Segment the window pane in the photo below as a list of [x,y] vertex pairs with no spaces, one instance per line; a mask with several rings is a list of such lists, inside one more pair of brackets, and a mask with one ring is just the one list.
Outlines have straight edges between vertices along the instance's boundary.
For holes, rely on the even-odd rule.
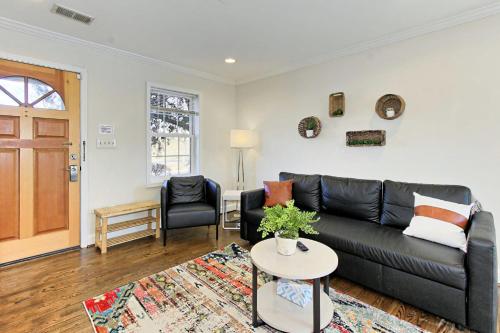
[[161,125],[160,132],[164,134],[173,133],[177,133],[177,115],[178,114],[174,113],[165,112],[164,114],[163,112],[163,121]]
[[164,107],[168,108],[184,110],[186,111],[190,110],[190,99],[185,97],[173,96],[166,96],[165,103]]
[[152,166],[151,175],[157,177],[166,176],[166,172],[165,157],[152,157]]
[[182,134],[190,134],[190,118],[192,118],[188,115],[183,114],[179,114],[178,119],[178,132]]
[[29,78],[28,81],[28,103],[32,103],[33,102],[47,93],[53,90],[50,86],[38,80]]
[[150,102],[151,106],[159,106],[159,97],[158,93],[154,92],[151,92],[150,98]]
[[25,88],[24,83],[24,77],[7,77],[0,79],[0,85],[1,85],[14,96],[20,101],[24,103],[25,100],[24,95]]
[[191,170],[190,165],[190,157],[188,156],[182,156],[180,157],[179,158],[179,173],[182,174],[190,174]]
[[151,155],[154,157],[162,156],[166,156],[165,143],[165,138],[153,137],[151,137]]
[[10,97],[1,90],[0,91],[0,105],[18,106],[20,105],[16,102]]
[[52,94],[46,97],[46,98],[34,105],[34,108],[39,108],[57,110],[65,110],[65,107],[61,97],[60,96],[57,92],[53,92]]
[[179,155],[191,155],[191,149],[190,142],[190,138],[186,138],[183,137],[179,138]]
[[166,142],[165,147],[165,156],[177,156],[179,153],[179,139],[176,137],[168,137],[166,138],[165,139]]
[[160,115],[156,113],[151,113],[150,116],[150,128],[152,132],[156,134],[159,133],[160,127],[162,122],[161,115]]
[[196,116],[183,111],[194,111],[196,100],[196,96],[192,96],[188,94],[156,88],[151,88],[149,96],[149,101],[151,106],[150,113],[150,122],[149,126],[151,141],[149,142],[151,151],[151,156],[155,178],[167,177],[179,175],[191,174],[191,165],[194,161],[195,156],[192,156],[192,146],[194,138],[193,123]]
[[166,165],[167,175],[175,175],[179,174],[178,162],[178,158],[176,155],[175,157],[171,156],[170,157],[166,157]]

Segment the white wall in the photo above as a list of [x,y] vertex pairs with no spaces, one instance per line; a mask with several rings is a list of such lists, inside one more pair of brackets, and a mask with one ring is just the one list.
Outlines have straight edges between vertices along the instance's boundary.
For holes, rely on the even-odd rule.
[[[233,184],[235,154],[229,148],[229,129],[235,126],[237,116],[239,128],[256,128],[260,137],[260,146],[246,154],[247,185],[258,187],[264,179],[276,179],[279,170],[367,178],[440,183],[462,184],[469,186],[487,209],[492,211],[500,222],[500,202],[497,197],[500,180],[497,173],[500,165],[500,151],[498,141],[500,114],[498,99],[500,87],[500,15],[426,36],[275,77],[239,86],[237,90],[232,86],[185,74],[143,61],[61,41],[50,40],[8,30],[0,29],[0,51],[85,68],[88,73],[88,136],[89,214],[92,208],[132,201],[159,198],[159,188],[146,188],[146,163],[145,120],[146,80],[202,92],[201,129],[201,173],[218,180],[223,186],[229,187]],[[345,148],[345,131],[384,128],[387,132],[387,146],[372,148]],[[383,121],[373,112],[376,99],[386,93],[398,93],[406,99],[407,109],[402,117],[393,121]],[[324,125],[321,135],[313,140],[302,139],[297,133],[297,122],[308,115],[318,115]],[[97,126],[102,122],[116,125],[117,150],[96,150]],[[328,118],[328,94],[343,90],[346,94],[346,116],[339,118]],[[88,234],[93,235],[92,222]]]
[[[256,129],[260,137],[260,147],[247,155],[250,186],[261,187],[262,181],[276,179],[280,171],[324,174],[350,177],[464,185],[469,186],[486,209],[492,211],[500,224],[500,143],[500,15],[490,18],[333,61],[247,84],[237,87],[237,107],[239,127]],[[346,130],[383,129],[387,131],[387,144],[383,147],[353,148],[345,145]],[[391,121],[383,120],[376,115],[374,108],[377,99],[387,93],[397,93],[406,100],[406,111],[399,119]],[[312,115],[319,116],[323,128],[319,138],[306,140],[297,135],[297,125],[300,119]],[[342,90],[346,95],[346,114],[340,118],[328,118],[328,95]]]
[[[232,179],[232,170],[229,166],[233,156],[229,146],[229,130],[235,125],[235,90],[234,86],[216,82],[184,74],[161,65],[157,65],[132,57],[118,55],[93,48],[62,41],[50,40],[8,30],[0,29],[0,51],[57,63],[81,67],[86,69],[88,74],[88,134],[89,215],[91,223],[88,233],[93,243],[94,226],[90,211],[98,207],[141,200],[159,199],[159,188],[146,188],[146,85],[147,81],[201,92],[200,129],[200,173],[219,181],[224,186],[230,186]],[[98,124],[115,124],[117,149],[96,149],[97,128]]]

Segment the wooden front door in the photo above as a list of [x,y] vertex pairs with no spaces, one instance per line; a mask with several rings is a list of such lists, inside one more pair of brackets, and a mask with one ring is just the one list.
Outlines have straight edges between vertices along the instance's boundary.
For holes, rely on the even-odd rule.
[[[0,264],[41,254],[76,246],[80,244],[80,83],[77,73],[69,72],[0,59]],[[70,165],[77,173],[77,178],[70,177]]]

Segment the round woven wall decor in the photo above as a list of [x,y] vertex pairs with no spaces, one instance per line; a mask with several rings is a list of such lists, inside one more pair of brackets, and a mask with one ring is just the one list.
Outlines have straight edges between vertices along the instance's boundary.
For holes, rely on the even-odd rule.
[[[298,127],[298,131],[300,135],[301,136],[308,139],[317,137],[320,134],[321,130],[321,124],[320,119],[314,116],[310,116],[303,119],[299,122]],[[316,127],[315,127],[313,135],[308,137],[306,134],[307,124],[310,118],[316,122]]]
[[[397,118],[401,116],[405,109],[405,101],[400,96],[393,94],[386,94],[379,99],[376,104],[376,113],[382,118],[388,120],[392,120]],[[388,108],[394,109],[394,116],[388,116],[386,112]]]

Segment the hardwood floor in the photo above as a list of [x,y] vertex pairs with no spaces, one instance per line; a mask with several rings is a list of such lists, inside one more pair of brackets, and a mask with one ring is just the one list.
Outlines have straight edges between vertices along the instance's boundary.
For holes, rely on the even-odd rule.
[[[82,305],[82,301],[116,287],[163,270],[204,254],[234,241],[248,249],[248,243],[240,239],[238,231],[221,231],[219,241],[215,242],[215,228],[201,227],[197,228],[169,231],[167,248],[162,246],[161,240],[144,239],[110,248],[107,254],[102,255],[94,248],[60,254],[6,267],[0,269],[0,332],[92,332],[92,327]],[[331,285],[336,289],[432,332],[459,332],[453,324],[388,297],[386,297],[341,278],[332,278]]]

